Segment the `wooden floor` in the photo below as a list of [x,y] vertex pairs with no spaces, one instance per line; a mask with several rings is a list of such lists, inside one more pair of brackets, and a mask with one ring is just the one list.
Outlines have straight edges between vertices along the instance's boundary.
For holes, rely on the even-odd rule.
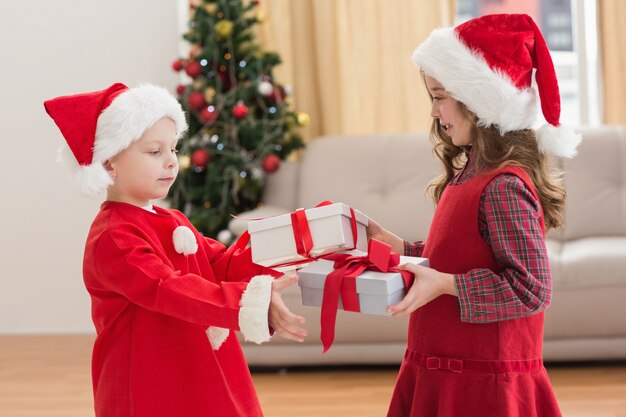
[[[93,416],[90,375],[90,355],[92,340],[91,336],[0,336],[0,417],[78,417]],[[385,415],[397,369],[372,367],[364,368],[295,369],[279,371],[258,370],[252,373],[266,417],[320,417],[379,417]],[[548,370],[558,399],[565,417],[626,417],[626,363],[605,363],[549,366]]]

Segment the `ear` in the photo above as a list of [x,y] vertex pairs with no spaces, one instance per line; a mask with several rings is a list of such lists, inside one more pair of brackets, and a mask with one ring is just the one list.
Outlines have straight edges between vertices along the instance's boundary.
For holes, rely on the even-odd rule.
[[116,172],[111,160],[110,159],[106,159],[108,160],[103,161],[102,165],[103,165],[106,171],[111,177],[111,178],[115,178],[116,176]]

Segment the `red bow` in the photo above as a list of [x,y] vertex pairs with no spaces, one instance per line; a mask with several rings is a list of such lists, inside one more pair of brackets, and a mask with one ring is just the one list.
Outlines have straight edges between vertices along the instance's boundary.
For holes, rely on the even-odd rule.
[[324,348],[324,352],[328,351],[334,341],[337,310],[340,295],[344,310],[359,312],[360,308],[356,288],[356,277],[366,270],[382,272],[400,272],[407,288],[411,287],[414,277],[409,271],[400,271],[397,267],[400,257],[397,253],[391,252],[391,246],[375,239],[370,239],[368,247],[368,254],[363,256],[357,256],[345,254],[329,254],[322,258],[334,261],[334,270],[326,278],[321,309],[321,340]]

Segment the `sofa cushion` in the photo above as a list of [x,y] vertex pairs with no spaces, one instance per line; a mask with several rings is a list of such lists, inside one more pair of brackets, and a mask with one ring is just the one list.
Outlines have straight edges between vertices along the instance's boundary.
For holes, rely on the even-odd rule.
[[565,241],[583,237],[626,235],[626,126],[604,126],[600,128],[582,128],[583,140],[579,147],[577,156],[570,160],[563,160],[565,172],[565,185],[568,197],[565,214],[565,227],[561,236]]

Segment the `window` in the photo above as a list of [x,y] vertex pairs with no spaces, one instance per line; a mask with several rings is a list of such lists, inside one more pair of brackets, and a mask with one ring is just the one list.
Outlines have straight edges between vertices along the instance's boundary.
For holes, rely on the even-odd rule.
[[504,0],[500,1],[484,0],[457,0],[457,14],[456,19],[458,24],[477,16],[496,13],[526,13],[533,17],[543,34],[550,49],[560,87],[561,99],[561,123],[575,127],[584,124],[599,124],[601,111],[599,96],[599,68],[596,5],[596,1],[582,0]]

